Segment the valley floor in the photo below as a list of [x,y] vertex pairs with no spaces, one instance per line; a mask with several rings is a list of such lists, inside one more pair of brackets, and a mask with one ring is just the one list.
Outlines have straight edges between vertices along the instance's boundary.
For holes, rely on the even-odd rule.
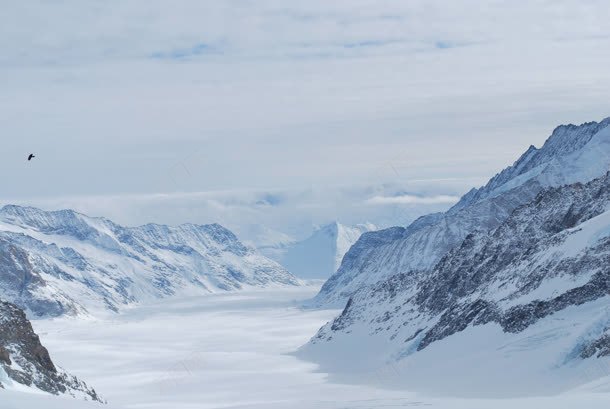
[[[321,325],[336,315],[337,311],[304,311],[298,308],[299,301],[313,296],[319,287],[257,291],[168,300],[144,307],[135,308],[123,314],[106,319],[86,321],[65,319],[33,322],[56,363],[89,383],[109,402],[107,409],[196,409],[216,408],[271,409],[275,408],[308,409],[431,407],[442,409],[582,408],[593,409],[610,407],[610,393],[594,393],[591,388],[554,397],[498,400],[449,399],[428,398],[411,392],[387,390],[373,387],[332,383],[326,374],[317,372],[314,364],[301,361],[290,354],[309,339]],[[97,404],[23,392],[0,390],[0,408],[5,409],[26,409],[40,407],[51,409],[87,409],[105,407]]]

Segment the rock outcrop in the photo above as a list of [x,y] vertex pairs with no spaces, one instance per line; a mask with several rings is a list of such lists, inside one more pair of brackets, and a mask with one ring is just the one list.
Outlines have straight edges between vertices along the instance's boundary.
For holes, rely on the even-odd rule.
[[103,402],[102,398],[91,388],[82,381],[58,368],[53,363],[46,348],[42,345],[38,336],[34,331],[24,312],[14,305],[0,300],[0,371],[4,372],[8,380],[4,386],[0,381],[0,387],[4,388],[9,387],[16,383],[55,395],[67,395],[93,401]]

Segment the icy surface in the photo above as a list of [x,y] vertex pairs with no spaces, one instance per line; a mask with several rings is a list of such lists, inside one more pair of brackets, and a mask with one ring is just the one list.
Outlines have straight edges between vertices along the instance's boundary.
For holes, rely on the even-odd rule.
[[[73,369],[74,373],[90,380],[109,401],[108,409],[128,408],[151,409],[209,409],[213,408],[274,409],[363,409],[429,407],[441,409],[572,409],[576,407],[591,409],[605,409],[610,402],[608,379],[584,384],[577,390],[556,396],[503,399],[469,399],[432,397],[415,391],[414,387],[401,391],[390,389],[397,372],[381,368],[371,372],[357,384],[337,383],[314,365],[298,360],[291,353],[307,340],[312,332],[337,312],[332,310],[321,311],[301,310],[295,307],[301,300],[311,296],[317,288],[302,287],[220,294],[182,299],[168,299],[147,307],[139,307],[111,318],[95,321],[60,319],[36,321],[35,325],[58,362]],[[0,390],[0,402],[3,409],[42,407],[49,409],[89,409],[103,406],[74,400]],[[462,365],[462,373],[471,374],[483,361]],[[519,342],[505,345],[504,351],[519,348]],[[481,358],[494,351],[486,348]],[[439,360],[447,355],[440,349]]]
[[[364,232],[372,231],[377,228],[371,224],[361,224],[353,226],[348,226],[335,222],[317,229],[308,239],[287,244],[283,243],[273,248],[277,252],[268,254],[297,277],[311,279],[328,278],[338,269],[345,254]],[[266,246],[265,251],[270,252],[271,248]]]

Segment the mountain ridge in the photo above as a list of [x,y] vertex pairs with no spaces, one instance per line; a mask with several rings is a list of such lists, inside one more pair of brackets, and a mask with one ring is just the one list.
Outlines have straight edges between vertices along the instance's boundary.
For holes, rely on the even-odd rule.
[[275,262],[246,246],[230,231],[219,224],[199,225],[187,223],[175,227],[151,223],[135,227],[123,227],[105,218],[93,218],[72,210],[46,211],[34,208],[9,205],[0,209],[0,244],[4,249],[0,265],[0,296],[24,308],[30,316],[78,315],[107,310],[116,311],[127,305],[177,294],[199,294],[212,292],[237,290],[248,286],[289,285],[301,285],[300,281]]
[[[311,304],[320,306],[341,305],[360,287],[373,284],[395,273],[430,269],[450,250],[461,242],[468,234],[477,229],[489,230],[496,227],[518,207],[533,199],[545,188],[549,187],[590,180],[603,174],[610,166],[610,117],[600,122],[589,122],[580,126],[569,125],[557,128],[540,149],[530,149],[511,166],[496,175],[483,187],[469,192],[453,207],[446,212],[424,216],[405,229],[402,236],[396,234],[395,230],[388,229],[388,238],[383,240],[384,244],[370,246],[362,253],[363,245],[353,247],[346,253],[346,261],[322,288]],[[383,235],[383,229],[377,235]]]
[[[556,152],[568,152],[565,156],[545,158],[543,164],[536,164],[528,157],[512,174],[514,178],[498,187],[492,184],[479,199],[440,215],[425,216],[412,227],[399,227],[364,235],[349,251],[340,270],[329,282],[330,290],[325,296],[339,306],[340,299],[347,299],[341,314],[322,328],[298,353],[333,373],[361,373],[394,365],[405,366],[398,381],[445,393],[461,393],[477,382],[499,394],[547,390],[554,393],[580,382],[578,371],[585,370],[595,359],[610,363],[610,315],[607,310],[610,291],[610,233],[610,120],[602,124],[561,128],[559,134],[567,148]],[[447,238],[460,238],[427,267],[408,258],[424,256],[420,242],[433,233],[432,243],[447,245]],[[486,360],[487,373],[458,366],[482,359]],[[566,130],[576,131],[577,142],[571,145]],[[401,247],[400,243],[410,240],[412,245]],[[519,345],[507,351],[503,345]]]

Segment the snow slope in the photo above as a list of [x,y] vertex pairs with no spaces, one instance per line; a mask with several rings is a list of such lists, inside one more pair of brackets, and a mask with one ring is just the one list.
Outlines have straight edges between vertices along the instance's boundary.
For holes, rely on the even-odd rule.
[[571,125],[558,127],[539,150],[531,146],[515,164],[492,178],[486,186],[470,191],[455,206],[445,213],[438,213],[422,217],[406,228],[396,227],[364,234],[360,239],[347,253],[340,268],[327,282],[312,302],[315,305],[344,305],[348,298],[359,289],[376,283],[399,273],[428,271],[450,250],[461,243],[469,234],[477,230],[487,231],[495,228],[508,218],[516,208],[531,201],[545,188],[578,182],[586,182],[604,174],[610,165],[610,117],[599,123],[593,122],[577,126]]
[[[108,401],[104,408],[177,409],[215,409],[219,408],[264,409],[365,409],[431,407],[437,409],[570,409],[578,407],[590,409],[606,409],[610,401],[610,379],[593,383],[585,383],[576,390],[553,396],[465,399],[432,397],[413,388],[401,391],[388,389],[397,373],[391,370],[372,371],[356,385],[336,382],[313,364],[297,360],[290,352],[306,341],[312,332],[332,316],[336,311],[301,310],[295,307],[303,299],[312,296],[318,288],[304,287],[286,287],[278,289],[223,293],[179,299],[175,298],[160,300],[156,303],[137,307],[108,319],[93,321],[60,319],[35,321],[35,325],[56,360],[93,383]],[[97,404],[70,399],[0,390],[0,406],[4,409],[42,408],[53,409],[89,409],[103,407]],[[206,330],[199,330],[204,322]]]
[[558,393],[604,377],[609,373],[590,368],[610,368],[610,172],[585,184],[579,183],[544,190],[532,201],[519,207],[495,229],[475,231],[447,254],[431,270],[400,273],[369,287],[362,288],[352,295],[341,315],[324,326],[301,353],[329,370],[340,372],[366,372],[379,366],[397,365],[402,374],[398,383],[437,393],[472,396],[482,392],[509,396],[539,393]]
[[338,269],[345,254],[364,232],[371,231],[377,229],[371,224],[360,224],[353,226],[348,226],[335,222],[317,229],[311,236],[304,240],[282,245],[275,249],[282,250],[275,254],[274,259],[284,266],[290,272],[301,278],[328,278]]
[[251,226],[247,226],[241,230],[247,230],[247,236],[251,238],[246,243],[251,246],[256,248],[260,253],[269,258],[278,262],[280,262],[281,258],[289,246],[297,242],[293,237],[287,234],[270,228],[260,224]]
[[84,314],[104,310],[116,311],[126,306],[177,294],[188,295],[274,285],[299,285],[300,281],[275,262],[245,246],[228,230],[218,224],[206,225],[184,224],[176,227],[152,224],[136,227],[123,227],[103,218],[94,218],[69,210],[48,212],[30,207],[5,206],[0,211],[0,297],[25,308],[30,316],[55,316],[65,314]]

